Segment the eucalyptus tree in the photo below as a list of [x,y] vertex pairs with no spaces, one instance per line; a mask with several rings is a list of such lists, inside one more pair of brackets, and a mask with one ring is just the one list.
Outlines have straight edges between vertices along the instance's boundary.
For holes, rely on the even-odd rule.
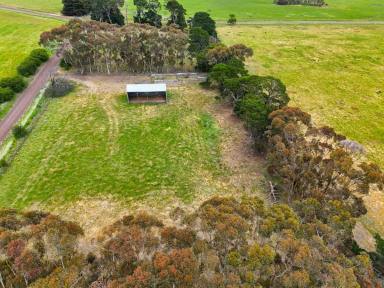
[[173,26],[168,26],[161,29],[147,25],[135,24],[129,24],[122,27],[95,21],[88,21],[72,20],[68,24],[41,35],[41,44],[46,45],[53,41],[60,43],[65,43],[64,60],[74,68],[78,69],[80,73],[94,72],[111,74],[113,72],[125,71],[138,73],[147,72],[154,72],[173,71],[179,69],[183,69],[183,65],[187,58],[188,39],[186,34]]
[[176,0],[169,0],[166,4],[166,8],[170,13],[171,14],[167,25],[174,24],[180,28],[183,29],[187,27],[187,25],[185,17],[186,13],[186,9]]
[[196,12],[192,19],[190,23],[192,28],[195,27],[199,27],[203,29],[208,32],[209,35],[215,38],[217,38],[216,24],[215,22],[208,13],[204,12]]
[[152,26],[158,27],[158,28],[162,26],[162,17],[159,13],[159,11],[161,7],[159,0],[133,0],[134,4],[136,7],[136,13],[134,16],[134,22],[137,23],[148,24]]
[[92,0],[90,5],[91,19],[102,22],[106,22],[112,24],[117,24],[121,26],[124,25],[124,17],[121,13],[120,9],[124,4],[124,0]]
[[68,16],[82,16],[86,15],[90,13],[90,0],[62,0],[63,5],[62,14]]

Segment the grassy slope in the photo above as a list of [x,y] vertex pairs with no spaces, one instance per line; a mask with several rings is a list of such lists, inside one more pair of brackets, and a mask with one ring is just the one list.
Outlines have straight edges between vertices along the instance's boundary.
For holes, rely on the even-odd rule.
[[147,195],[161,195],[162,200],[175,196],[187,201],[197,190],[201,191],[200,183],[207,177],[220,173],[218,142],[219,131],[211,117],[204,112],[207,104],[213,101],[212,96],[190,94],[182,97],[175,95],[172,104],[156,106],[138,106],[128,105],[123,96],[97,96],[88,94],[80,96],[75,94],[53,101],[5,175],[0,178],[0,206],[26,207],[34,203],[52,204],[68,202],[83,196],[104,196],[111,195],[118,198],[129,199]]
[[[39,37],[42,32],[51,28],[59,24],[60,22],[53,20],[38,18],[10,12],[0,11],[0,77],[11,76],[15,74],[17,65],[28,55],[30,51],[38,46]],[[12,106],[12,101],[1,105],[0,106],[0,120]]]
[[227,44],[244,43],[254,48],[255,55],[249,63],[250,70],[259,74],[272,75],[282,79],[287,86],[292,100],[290,105],[297,105],[312,114],[318,123],[327,124],[348,137],[362,143],[367,149],[371,159],[384,166],[384,80],[382,76],[384,72],[384,27],[338,27],[320,26],[298,27],[226,27],[220,28],[220,35]]
[[[180,0],[190,14],[192,14],[197,11],[208,11],[217,19],[226,20],[231,13],[235,13],[239,19],[245,20],[262,19],[274,20],[275,19],[294,20],[307,19],[305,20],[322,19],[367,19],[384,20],[384,15],[383,11],[384,5],[381,0],[327,0],[329,6],[324,8],[293,6],[281,6],[273,5],[271,0],[244,0],[240,3],[235,1],[217,0],[210,0],[206,1],[200,0]],[[61,10],[61,0],[0,0],[0,4],[8,5],[51,12],[57,12]],[[133,11],[132,2],[134,1],[129,0],[129,13],[131,16]]]

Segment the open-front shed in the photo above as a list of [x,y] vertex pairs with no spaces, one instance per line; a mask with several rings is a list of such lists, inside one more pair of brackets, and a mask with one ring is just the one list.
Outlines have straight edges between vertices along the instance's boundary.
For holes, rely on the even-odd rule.
[[167,103],[167,88],[166,84],[128,84],[126,88],[128,102],[131,103]]

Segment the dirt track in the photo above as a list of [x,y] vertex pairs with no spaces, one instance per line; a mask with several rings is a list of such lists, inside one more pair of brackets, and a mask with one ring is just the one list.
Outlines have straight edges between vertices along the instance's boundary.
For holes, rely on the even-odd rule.
[[14,104],[10,112],[6,116],[0,123],[0,144],[6,138],[8,134],[11,130],[21,118],[25,112],[39,93],[41,89],[45,86],[51,75],[52,75],[57,71],[59,62],[60,62],[60,57],[54,55],[42,66],[27,87],[18,98]]
[[63,21],[66,21],[70,19],[71,17],[64,16],[59,14],[51,13],[40,11],[33,10],[22,8],[13,7],[0,4],[0,10],[3,10],[13,12],[35,16],[46,18],[51,18]]

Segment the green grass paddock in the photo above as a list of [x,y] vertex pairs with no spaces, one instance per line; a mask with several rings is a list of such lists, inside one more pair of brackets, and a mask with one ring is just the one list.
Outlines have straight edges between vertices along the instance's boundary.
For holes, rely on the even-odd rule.
[[[384,3],[380,0],[327,0],[328,6],[324,7],[292,6],[279,6],[272,4],[273,0],[244,0],[240,2],[223,0],[180,0],[187,10],[189,15],[193,15],[194,12],[201,11],[206,11],[212,14],[213,17],[220,20],[224,20],[228,19],[228,15],[234,13],[238,19],[245,20],[343,20],[353,20],[357,19],[376,20],[384,20]],[[0,0],[0,4],[51,12],[57,12],[61,11],[62,5],[60,0]],[[134,11],[133,0],[127,0],[128,6],[128,12],[131,17]]]
[[[32,49],[37,48],[40,34],[44,31],[52,28],[60,24],[60,22],[54,20],[35,17],[25,15],[16,13],[1,11],[0,9],[0,78],[14,75],[17,73],[16,68],[24,59],[29,54]],[[2,104],[0,104],[0,119],[3,118],[13,105],[13,100]]]
[[48,205],[68,203],[83,197],[111,196],[121,200],[134,199],[147,196],[159,196],[159,201],[172,197],[187,201],[203,189],[201,183],[206,179],[223,172],[220,164],[219,139],[219,129],[205,107],[214,100],[212,96],[205,96],[199,92],[186,95],[174,93],[170,105],[129,105],[123,96],[92,95],[85,92],[85,94],[74,93],[66,97],[53,100],[6,173],[0,179],[0,206],[23,208],[35,204]]
[[0,77],[11,76],[16,74],[16,68],[33,49],[38,47],[39,38],[41,33],[45,31],[61,24],[61,22],[55,20],[30,16],[11,12],[1,11],[0,9]]
[[251,46],[254,50],[254,56],[248,62],[249,69],[254,73],[278,77],[286,84],[291,98],[291,105],[299,106],[312,114],[316,122],[332,126],[340,133],[363,144],[367,149],[369,158],[384,167],[384,36],[384,26],[312,26],[272,26],[268,27],[252,26],[223,27],[218,30],[223,41],[228,44],[241,43]]

